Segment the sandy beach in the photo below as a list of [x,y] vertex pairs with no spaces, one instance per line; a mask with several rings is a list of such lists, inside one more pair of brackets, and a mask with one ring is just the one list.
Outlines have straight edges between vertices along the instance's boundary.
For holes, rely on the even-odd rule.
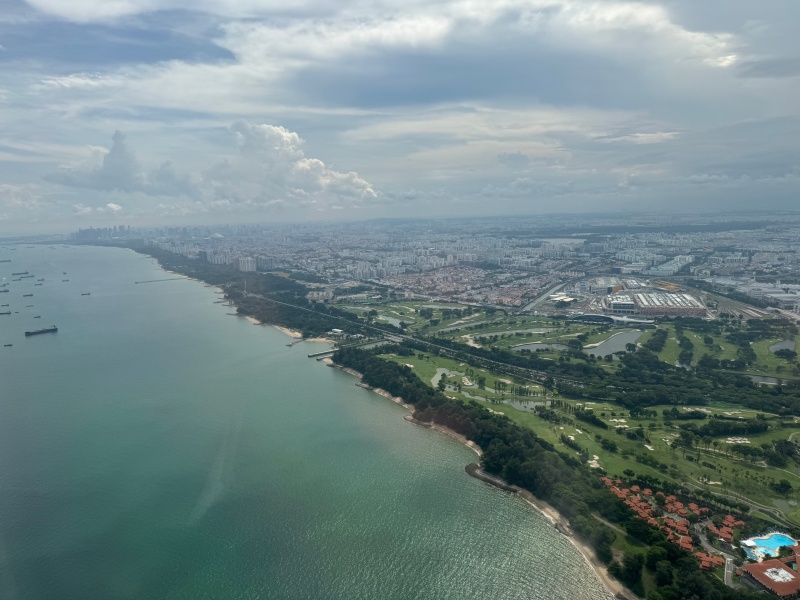
[[300,332],[281,326],[273,325],[274,328],[288,336],[297,339],[302,339],[302,335]]
[[314,338],[308,338],[304,341],[310,342],[323,343],[329,343],[333,344],[334,342],[333,340],[326,338],[320,337],[316,337]]
[[262,323],[258,320],[253,317],[249,316],[244,317],[251,323],[255,325],[261,325]]

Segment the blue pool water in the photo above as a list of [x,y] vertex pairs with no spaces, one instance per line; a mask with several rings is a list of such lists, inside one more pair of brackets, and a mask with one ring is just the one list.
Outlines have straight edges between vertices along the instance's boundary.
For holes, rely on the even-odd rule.
[[767,557],[777,556],[780,547],[785,546],[794,546],[797,542],[792,538],[784,534],[778,533],[773,533],[765,537],[751,538],[746,541],[752,541],[757,545],[753,548],[744,547],[746,555],[754,560]]

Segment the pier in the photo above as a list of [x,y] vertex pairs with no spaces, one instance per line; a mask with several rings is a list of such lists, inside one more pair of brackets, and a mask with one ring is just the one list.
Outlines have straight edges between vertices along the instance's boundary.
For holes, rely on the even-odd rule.
[[331,356],[335,353],[336,349],[332,349],[324,351],[315,353],[308,354],[308,358],[313,358]]
[[178,280],[187,279],[187,277],[172,277],[174,278],[169,278],[150,280],[140,281],[136,281],[133,283],[137,284],[141,284],[158,282],[167,281]]

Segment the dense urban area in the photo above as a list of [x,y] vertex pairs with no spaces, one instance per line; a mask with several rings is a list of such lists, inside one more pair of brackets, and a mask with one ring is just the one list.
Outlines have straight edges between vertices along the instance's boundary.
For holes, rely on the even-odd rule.
[[531,493],[560,512],[559,529],[590,544],[596,556],[627,589],[623,595],[662,600],[677,598],[743,598],[766,593],[789,599],[800,595],[800,457],[795,437],[800,430],[800,369],[796,348],[800,310],[800,217],[794,214],[763,216],[747,214],[721,217],[560,217],[374,221],[365,223],[254,225],[144,229],[121,227],[78,230],[73,243],[120,245],[153,256],[167,269],[220,288],[221,300],[258,323],[282,326],[301,340],[320,336],[334,343],[329,352],[310,349],[310,356],[357,375],[359,384],[412,407],[415,424],[440,428],[483,450],[471,474],[517,493]]

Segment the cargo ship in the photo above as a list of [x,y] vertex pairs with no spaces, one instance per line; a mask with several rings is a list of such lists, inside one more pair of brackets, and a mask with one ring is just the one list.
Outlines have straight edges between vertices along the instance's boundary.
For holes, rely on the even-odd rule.
[[32,294],[23,294],[23,297],[31,297],[34,295]]
[[37,330],[29,331],[25,331],[25,336],[31,336],[48,333],[54,333],[58,331],[57,327],[54,325],[50,327]]
[[80,295],[85,296],[90,296],[90,293],[83,293]]
[[0,315],[10,315],[11,313],[11,311],[3,311],[5,312],[0,312]]
[[23,271],[25,272],[16,272],[12,273],[12,276],[15,276],[28,275],[28,271]]

